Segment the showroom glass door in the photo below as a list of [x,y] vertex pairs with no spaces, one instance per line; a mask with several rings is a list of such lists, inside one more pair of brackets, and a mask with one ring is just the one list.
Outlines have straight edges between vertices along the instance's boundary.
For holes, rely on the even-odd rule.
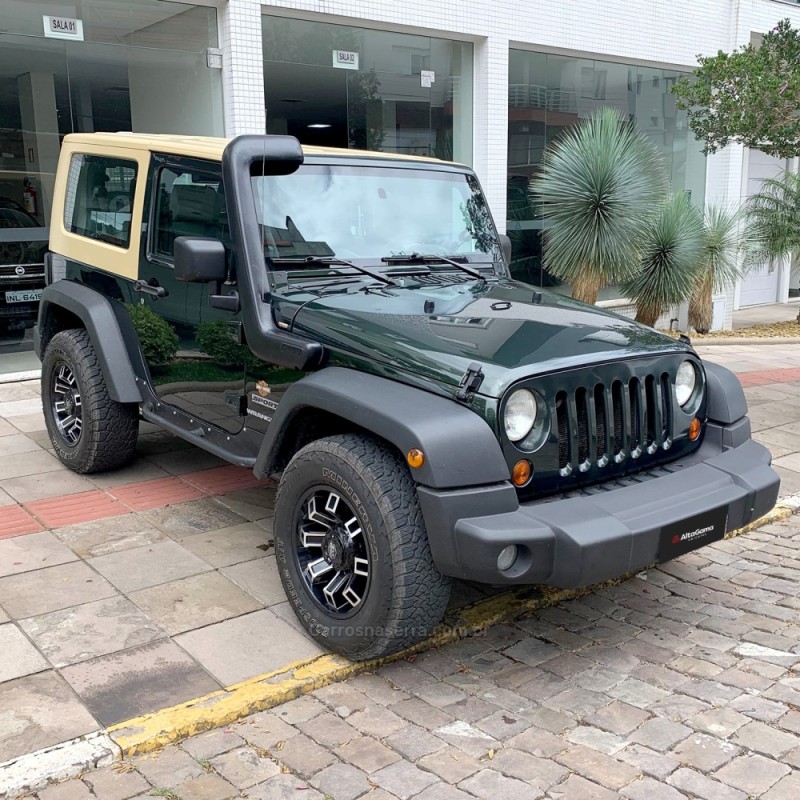
[[206,49],[218,45],[216,9],[160,0],[87,0],[57,12],[77,14],[82,24],[82,40],[53,39],[45,25],[51,4],[4,0],[0,24],[0,374],[39,370],[40,363],[32,351],[32,327],[35,323],[43,280],[43,257],[47,244],[55,173],[62,137],[72,132],[121,131],[223,135],[221,71],[209,65]]
[[384,31],[265,15],[262,19],[267,133],[295,135],[303,144],[372,150],[429,156],[472,163],[472,44],[411,34]]
[[429,156],[434,155],[436,147],[436,133],[431,126],[431,89],[420,85],[420,76],[381,72],[372,69],[348,73],[347,92],[348,143],[351,148]]
[[47,245],[50,220],[49,216],[61,134],[69,130],[71,115],[65,43],[57,40],[3,34],[0,38],[0,372],[24,372],[39,365],[31,354],[32,328],[36,318],[44,271],[43,260]]

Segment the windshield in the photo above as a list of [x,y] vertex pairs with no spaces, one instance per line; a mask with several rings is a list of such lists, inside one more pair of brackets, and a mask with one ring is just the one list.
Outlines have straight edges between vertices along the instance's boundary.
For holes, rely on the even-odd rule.
[[463,173],[421,169],[324,165],[302,165],[296,173],[284,176],[253,176],[252,181],[264,242],[265,257],[274,258],[301,258],[305,257],[378,260],[392,256],[419,254],[448,256],[480,254],[476,261],[500,260],[502,256],[495,229],[484,198],[474,177]]

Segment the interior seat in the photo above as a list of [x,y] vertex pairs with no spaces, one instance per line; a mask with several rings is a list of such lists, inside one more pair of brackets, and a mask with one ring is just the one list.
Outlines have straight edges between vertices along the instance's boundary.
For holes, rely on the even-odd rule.
[[170,208],[172,215],[172,227],[174,236],[196,236],[221,238],[222,230],[221,198],[214,187],[209,185],[181,184],[173,187],[170,199]]

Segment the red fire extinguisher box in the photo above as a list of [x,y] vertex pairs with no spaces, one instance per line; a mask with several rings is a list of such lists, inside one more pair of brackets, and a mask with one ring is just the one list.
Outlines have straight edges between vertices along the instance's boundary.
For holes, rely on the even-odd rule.
[[31,179],[26,177],[23,184],[23,205],[26,211],[33,216],[38,216],[38,193]]

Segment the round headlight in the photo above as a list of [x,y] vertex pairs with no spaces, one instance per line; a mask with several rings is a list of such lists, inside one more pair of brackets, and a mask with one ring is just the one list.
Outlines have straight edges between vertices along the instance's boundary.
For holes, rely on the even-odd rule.
[[506,403],[504,415],[504,426],[506,435],[512,442],[516,442],[524,438],[530,431],[535,423],[537,410],[536,401],[532,393],[524,388],[513,392]]
[[692,362],[687,360],[681,363],[677,370],[675,384],[676,399],[681,407],[685,406],[691,398],[694,392],[697,382],[697,370],[695,366]]

